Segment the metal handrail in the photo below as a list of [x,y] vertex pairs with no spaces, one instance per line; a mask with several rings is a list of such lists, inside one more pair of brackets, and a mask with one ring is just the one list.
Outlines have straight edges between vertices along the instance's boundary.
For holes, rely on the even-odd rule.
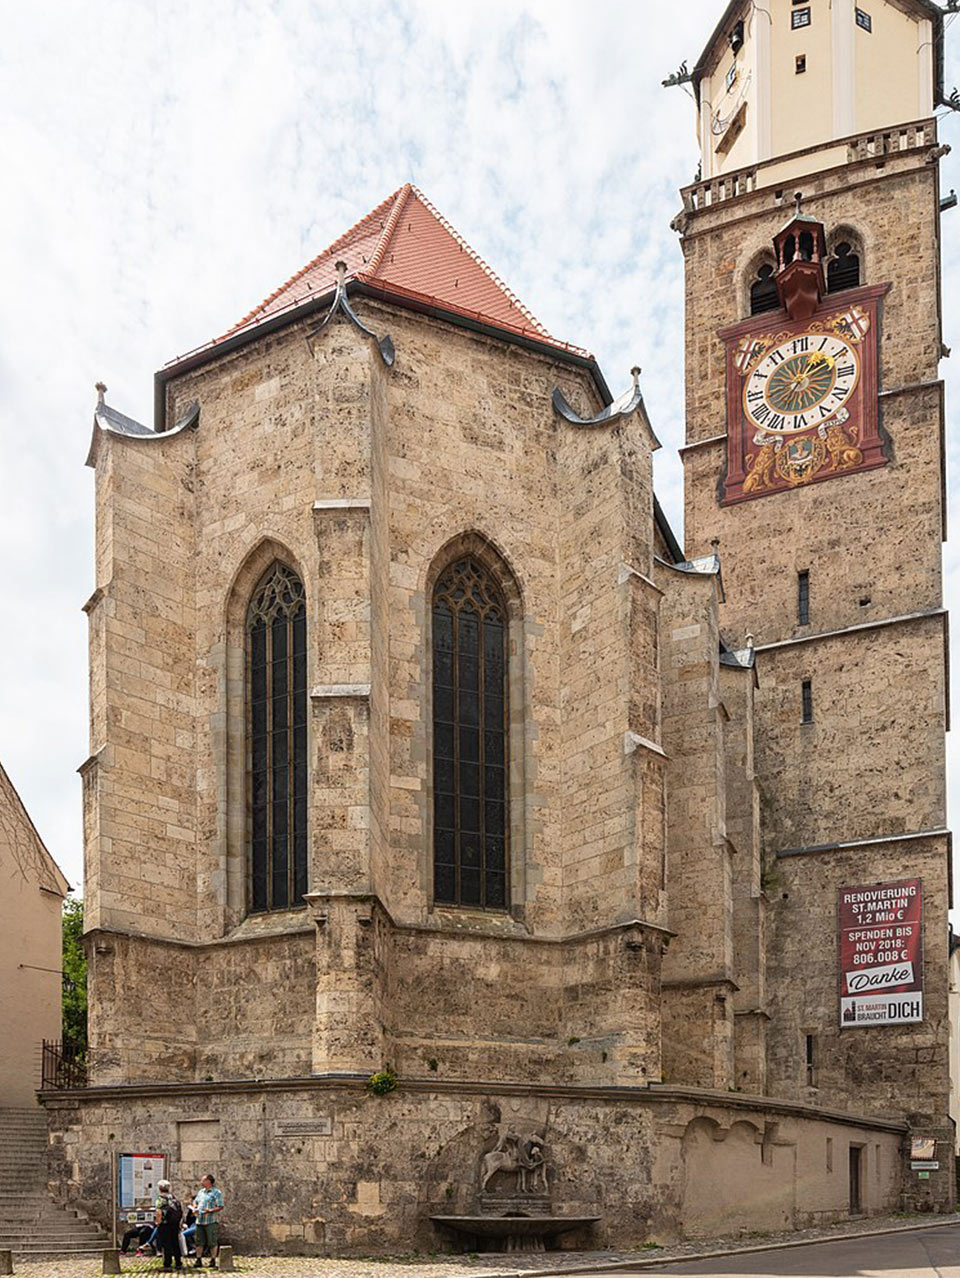
[[80,1048],[73,1044],[58,1041],[42,1040],[42,1053],[41,1090],[68,1090],[87,1087],[87,1056],[85,1048]]

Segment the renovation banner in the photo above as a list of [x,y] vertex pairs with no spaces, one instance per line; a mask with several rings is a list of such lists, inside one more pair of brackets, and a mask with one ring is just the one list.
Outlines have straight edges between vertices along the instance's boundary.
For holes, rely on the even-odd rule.
[[923,1020],[922,963],[922,879],[916,878],[869,885],[839,888],[838,896],[840,976],[840,1028],[851,1028],[917,1022]]

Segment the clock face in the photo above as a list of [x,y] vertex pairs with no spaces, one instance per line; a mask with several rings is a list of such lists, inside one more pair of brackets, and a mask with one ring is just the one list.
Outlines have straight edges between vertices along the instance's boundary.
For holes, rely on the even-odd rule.
[[855,392],[860,379],[860,362],[856,350],[838,335],[819,332],[797,334],[769,350],[749,373],[743,387],[743,406],[746,417],[758,428],[779,435],[786,435],[820,425],[839,411]]
[[887,465],[892,456],[892,443],[880,420],[878,394],[878,343],[882,301],[890,285],[878,284],[847,291],[840,303],[829,297],[807,318],[753,316],[719,331],[727,351],[727,457],[718,492],[724,506]]

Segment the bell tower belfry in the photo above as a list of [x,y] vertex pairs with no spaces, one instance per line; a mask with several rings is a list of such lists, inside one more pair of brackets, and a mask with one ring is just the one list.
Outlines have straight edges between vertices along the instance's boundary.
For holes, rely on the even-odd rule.
[[[924,0],[771,0],[761,6],[748,0],[730,3],[693,72],[703,178],[713,178],[870,131],[887,129],[893,123],[930,118],[939,92],[942,26],[939,7]],[[805,167],[801,161],[791,166],[796,171]]]
[[[762,864],[755,874],[738,869],[733,839],[734,931],[753,928],[762,968],[735,993],[737,1081],[807,1104],[905,1120],[913,1133],[948,1140],[947,932],[949,836],[945,827],[946,619],[942,598],[941,545],[945,527],[941,359],[939,147],[933,110],[940,93],[942,12],[927,0],[745,0],[729,5],[693,72],[702,168],[676,221],[685,261],[686,353],[685,535],[688,558],[717,552],[722,566],[721,640],[729,651],[751,648],[755,658],[754,771],[761,798]],[[904,1166],[908,1203],[940,1205],[953,1200],[948,1171],[921,1181]],[[759,1073],[739,1066],[759,1051],[765,1064]],[[952,1145],[943,1145],[940,1168],[952,1167]]]

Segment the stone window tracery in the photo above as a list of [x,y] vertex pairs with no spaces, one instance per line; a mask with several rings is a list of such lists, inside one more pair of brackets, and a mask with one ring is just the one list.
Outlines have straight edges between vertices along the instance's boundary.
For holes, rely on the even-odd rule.
[[507,610],[501,590],[490,572],[472,555],[461,555],[441,574],[434,589],[432,603],[434,808],[434,898],[437,903],[492,909],[507,909],[508,818],[507,803]]
[[282,909],[300,904],[307,889],[307,687],[305,590],[297,573],[276,560],[259,581],[248,606],[245,629],[247,794],[249,878],[248,901],[251,913]]

